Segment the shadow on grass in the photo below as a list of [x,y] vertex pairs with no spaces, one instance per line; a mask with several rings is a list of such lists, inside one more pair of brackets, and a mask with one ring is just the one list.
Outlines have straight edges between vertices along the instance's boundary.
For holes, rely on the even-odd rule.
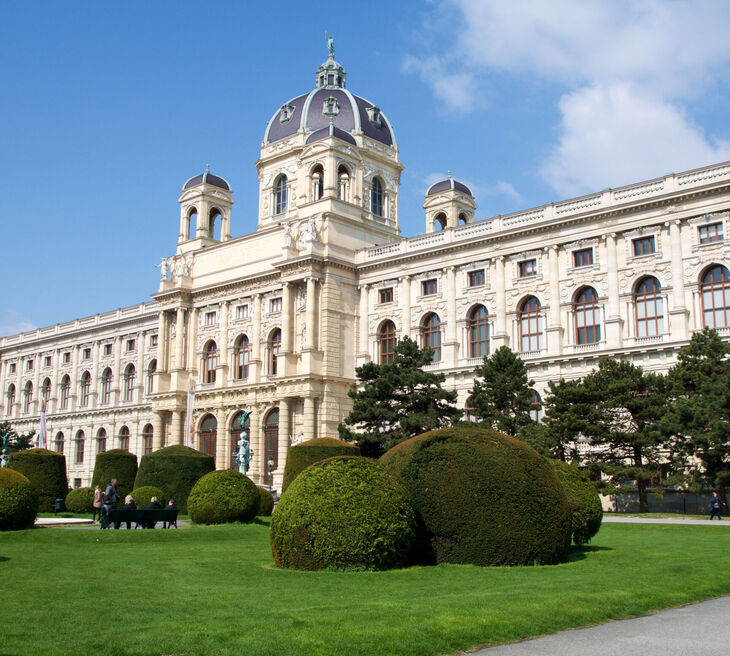
[[582,546],[573,546],[566,562],[575,562],[587,559],[587,554],[592,552],[609,551],[613,551],[613,548],[601,546],[593,546],[586,545]]
[[0,556],[0,562],[6,562],[10,560],[10,558],[6,557]]

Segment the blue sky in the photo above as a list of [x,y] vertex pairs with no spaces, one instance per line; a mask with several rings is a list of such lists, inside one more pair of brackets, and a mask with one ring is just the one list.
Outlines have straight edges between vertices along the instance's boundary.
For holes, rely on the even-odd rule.
[[404,168],[401,187],[401,228],[405,237],[424,232],[423,195],[429,183],[451,172],[473,188],[482,218],[730,159],[730,129],[727,119],[730,100],[730,3],[715,1],[460,0],[341,3],[178,2],[62,2],[3,3],[0,25],[0,191],[2,195],[5,283],[0,310],[0,334],[9,334],[142,302],[156,289],[159,258],[173,253],[178,229],[178,194],[185,180],[209,167],[230,181],[234,191],[233,236],[255,229],[257,200],[256,161],[267,120],[283,102],[314,87],[314,71],[326,57],[325,29],[335,36],[336,57],[348,71],[348,89],[378,104],[393,123]]

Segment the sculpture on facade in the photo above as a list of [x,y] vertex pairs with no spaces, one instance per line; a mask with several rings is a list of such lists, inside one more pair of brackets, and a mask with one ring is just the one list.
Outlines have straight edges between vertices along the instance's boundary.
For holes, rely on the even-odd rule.
[[331,35],[327,37],[327,44],[328,52],[329,56],[334,57],[334,41],[332,36]]
[[162,257],[159,264],[155,265],[156,268],[160,268],[161,274],[161,280],[168,280],[168,273],[170,269],[170,258],[166,258]]
[[0,435],[0,439],[2,439],[2,455],[0,461],[0,467],[4,468],[7,467],[8,458],[7,445],[10,436],[9,432],[4,434]]
[[243,411],[241,417],[240,422],[241,432],[236,451],[234,454],[234,460],[239,466],[240,473],[246,474],[249,468],[250,461],[254,453],[250,448],[250,443],[246,427],[251,411]]

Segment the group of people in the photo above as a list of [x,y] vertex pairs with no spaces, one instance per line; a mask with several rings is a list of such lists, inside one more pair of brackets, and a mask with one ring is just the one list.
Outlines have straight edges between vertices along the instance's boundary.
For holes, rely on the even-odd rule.
[[[117,479],[113,478],[102,492],[98,484],[94,487],[93,510],[92,520],[96,521],[98,515],[101,529],[105,529],[110,527],[109,515],[110,511],[116,508],[120,497],[116,487],[117,483]],[[135,501],[131,494],[127,494],[124,500],[123,510],[137,510],[137,506]],[[163,508],[156,496],[153,496],[143,510],[158,510]],[[169,510],[177,510],[174,499],[170,499],[166,507]],[[150,520],[144,528],[154,528],[156,523]],[[120,529],[122,522],[117,522],[113,525],[115,529]],[[126,528],[131,530],[131,522],[127,521]]]

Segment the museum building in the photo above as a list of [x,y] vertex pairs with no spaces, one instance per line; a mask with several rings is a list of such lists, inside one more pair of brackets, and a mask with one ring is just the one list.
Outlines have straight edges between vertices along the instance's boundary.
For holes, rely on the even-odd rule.
[[[525,361],[536,388],[533,417],[541,417],[540,398],[550,380],[585,376],[603,356],[626,358],[650,371],[666,371],[694,332],[708,325],[730,340],[730,241],[726,238],[730,205],[730,163],[718,164],[511,214],[476,221],[476,200],[468,187],[450,177],[429,187],[425,197],[425,234],[410,238],[400,237],[398,189],[402,167],[393,128],[380,108],[346,89],[346,71],[331,55],[316,71],[314,90],[283,103],[268,122],[258,162],[259,198],[256,232],[231,238],[233,195],[228,181],[207,171],[188,180],[182,188],[176,252],[160,262],[161,281],[150,302],[0,339],[0,416],[21,432],[38,430],[41,407],[46,408],[48,447],[65,453],[70,483],[88,486],[97,452],[125,447],[140,456],[166,445],[185,443],[189,434],[195,447],[215,456],[218,469],[232,466],[242,410],[249,411],[253,480],[279,489],[289,445],[308,438],[333,436],[351,407],[347,392],[355,386],[355,368],[368,361],[389,362],[396,341],[406,335],[435,350],[431,369],[444,373],[466,414],[475,365],[501,345],[507,345]],[[191,376],[198,377],[192,418],[185,408]]]

